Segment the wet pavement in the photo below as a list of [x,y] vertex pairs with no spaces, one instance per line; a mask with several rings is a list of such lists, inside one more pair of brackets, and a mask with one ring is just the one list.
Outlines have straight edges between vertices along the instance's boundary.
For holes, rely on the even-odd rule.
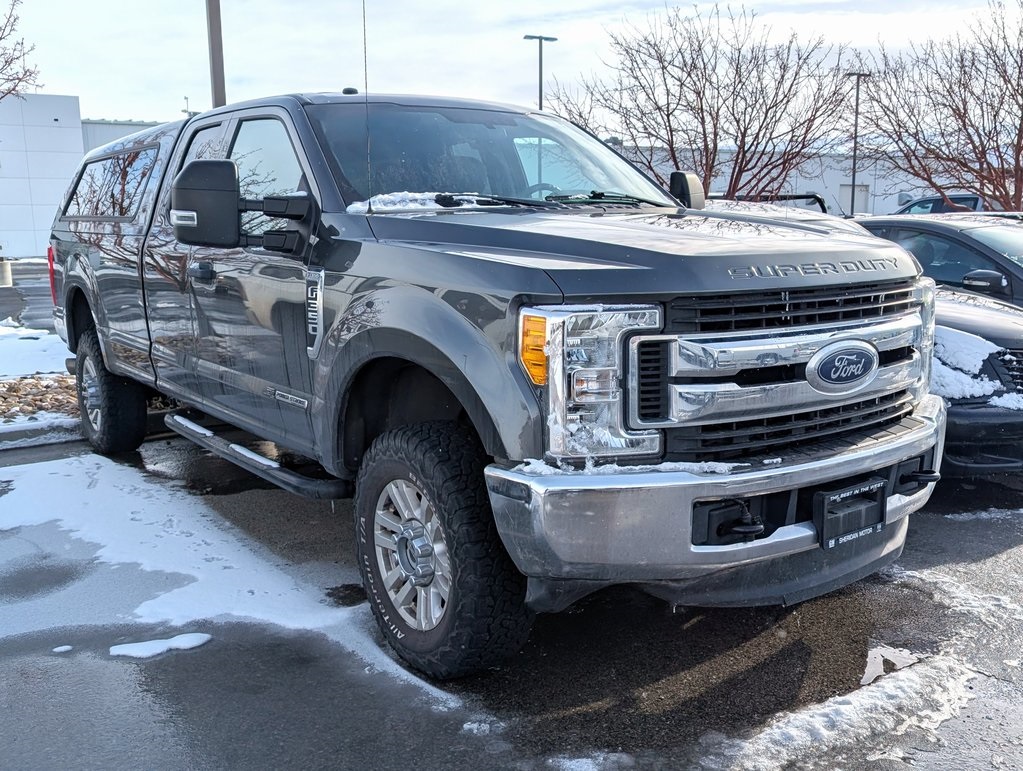
[[[56,759],[86,758],[75,767],[134,768],[130,751],[119,761],[118,746],[151,737],[147,767],[373,767],[474,768],[950,768],[1010,768],[1023,766],[1023,723],[1010,706],[1022,703],[1019,640],[1023,631],[1020,579],[1023,556],[1023,516],[990,510],[1018,506],[1018,487],[1009,479],[986,484],[941,484],[931,506],[913,516],[907,549],[897,566],[842,590],[792,608],[678,609],[625,586],[596,594],[562,614],[539,616],[528,644],[516,658],[484,675],[441,686],[455,702],[441,706],[420,689],[360,660],[317,631],[235,621],[201,621],[182,627],[125,625],[134,607],[164,582],[136,568],[117,567],[132,591],[118,590],[93,624],[72,613],[69,627],[0,637],[0,732],[25,738],[0,750],[0,767],[36,767],[42,747]],[[159,438],[117,461],[119,466],[139,472],[144,485],[180,490],[203,504],[220,527],[229,527],[272,565],[319,592],[322,604],[357,616],[377,645],[355,569],[350,503],[307,501],[282,492],[180,439]],[[75,596],[76,586],[111,587],[110,569],[66,532],[22,527],[16,538],[46,544],[46,557],[2,548],[12,532],[0,530],[0,612]],[[128,639],[168,637],[183,631],[211,633],[215,640],[204,647],[140,662],[111,661],[106,647]],[[52,701],[61,701],[60,718],[37,719]],[[67,643],[74,651],[58,661],[50,650]],[[97,700],[114,710],[104,717]]]
[[[942,482],[927,509],[912,516],[907,548],[896,566],[840,591],[790,608],[678,609],[626,586],[597,593],[562,614],[540,616],[522,653],[487,674],[436,687],[406,673],[384,648],[374,629],[355,566],[351,502],[308,501],[281,491],[177,437],[154,436],[138,451],[99,467],[84,442],[0,451],[0,737],[0,768],[536,768],[589,769],[658,768],[930,769],[1023,767],[1023,651],[1021,481],[1011,478],[967,483]],[[139,611],[195,585],[189,570],[147,564],[176,538],[200,565],[224,563],[224,582],[264,592],[263,575],[284,576],[338,623],[273,622],[239,619],[252,597],[225,612],[180,623],[145,621]],[[126,511],[98,511],[109,544],[64,522],[60,503],[109,486],[112,467],[129,476]],[[44,265],[19,266],[18,294],[0,288],[0,319],[12,308],[26,325],[44,327],[49,290]],[[118,531],[146,518],[155,490],[180,496],[135,556],[110,557]],[[19,473],[43,467],[53,482],[39,495],[37,524],[5,526],[4,509],[17,495]],[[141,660],[112,657],[110,646],[183,634],[204,631],[214,638],[204,646]],[[230,565],[212,533],[220,534],[249,558]]]

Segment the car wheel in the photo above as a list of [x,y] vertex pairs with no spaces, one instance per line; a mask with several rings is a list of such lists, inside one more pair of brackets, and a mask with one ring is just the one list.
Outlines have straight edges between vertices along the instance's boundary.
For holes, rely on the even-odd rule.
[[147,424],[147,394],[145,388],[136,382],[114,375],[104,365],[95,329],[88,329],[79,337],[76,370],[76,389],[83,433],[92,446],[100,453],[109,454],[136,450],[145,438]]
[[496,531],[485,486],[483,450],[472,431],[447,423],[429,423],[400,428],[378,436],[363,460],[357,483],[355,505],[359,567],[374,616],[387,641],[410,666],[437,679],[466,675],[492,665],[518,651],[527,639],[533,615],[525,608],[525,581],[507,554]]

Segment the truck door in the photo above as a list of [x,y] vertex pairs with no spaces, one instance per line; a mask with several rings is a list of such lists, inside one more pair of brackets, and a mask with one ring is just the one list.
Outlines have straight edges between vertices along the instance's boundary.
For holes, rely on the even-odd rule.
[[[193,314],[199,390],[211,410],[238,425],[256,426],[266,438],[290,440],[296,449],[311,442],[312,364],[306,352],[305,300],[306,270],[304,255],[287,255],[252,246],[206,253],[196,249],[188,260],[193,274],[206,277],[193,282]],[[242,113],[233,125],[227,157],[237,164],[242,199],[257,200],[270,195],[302,192],[315,198],[308,170],[301,159],[300,144],[285,111],[271,108],[255,113]],[[292,222],[270,218],[260,213],[248,212],[242,216],[242,232],[251,235],[295,226]]]
[[171,181],[187,162],[198,159],[223,158],[227,125],[224,118],[189,125],[184,132],[167,171],[143,251],[143,281],[150,341],[150,354],[160,389],[191,403],[198,402],[198,386],[195,372],[196,366],[195,336],[193,325],[193,285],[187,271],[191,254],[211,251],[181,244],[176,240],[169,219]]

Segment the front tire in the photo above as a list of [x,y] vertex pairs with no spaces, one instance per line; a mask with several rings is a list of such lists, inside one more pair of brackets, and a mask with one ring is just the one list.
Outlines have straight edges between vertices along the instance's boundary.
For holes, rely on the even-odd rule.
[[143,443],[147,426],[147,395],[144,387],[136,382],[114,375],[104,365],[97,335],[94,329],[87,329],[78,340],[76,371],[76,386],[83,433],[92,446],[101,454],[113,454],[135,450]]
[[482,448],[472,431],[447,422],[406,426],[379,436],[366,454],[358,477],[355,503],[358,561],[369,601],[380,629],[390,645],[413,668],[439,679],[463,676],[495,664],[520,649],[527,639],[533,615],[525,608],[525,580],[509,558],[496,531],[484,482]]

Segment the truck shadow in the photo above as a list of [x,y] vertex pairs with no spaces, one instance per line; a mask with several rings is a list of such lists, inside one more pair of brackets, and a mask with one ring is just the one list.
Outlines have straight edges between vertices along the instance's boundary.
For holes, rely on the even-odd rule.
[[451,691],[481,703],[486,709],[515,719],[505,739],[548,753],[609,751],[642,752],[689,751],[707,734],[737,736],[761,726],[779,712],[793,710],[859,689],[870,649],[881,644],[925,655],[936,652],[953,633],[945,609],[912,587],[881,579],[868,579],[853,586],[792,608],[696,609],[674,611],[663,602],[630,588],[614,588],[585,599],[566,614],[539,617],[528,645],[510,665],[489,674],[448,685]]

